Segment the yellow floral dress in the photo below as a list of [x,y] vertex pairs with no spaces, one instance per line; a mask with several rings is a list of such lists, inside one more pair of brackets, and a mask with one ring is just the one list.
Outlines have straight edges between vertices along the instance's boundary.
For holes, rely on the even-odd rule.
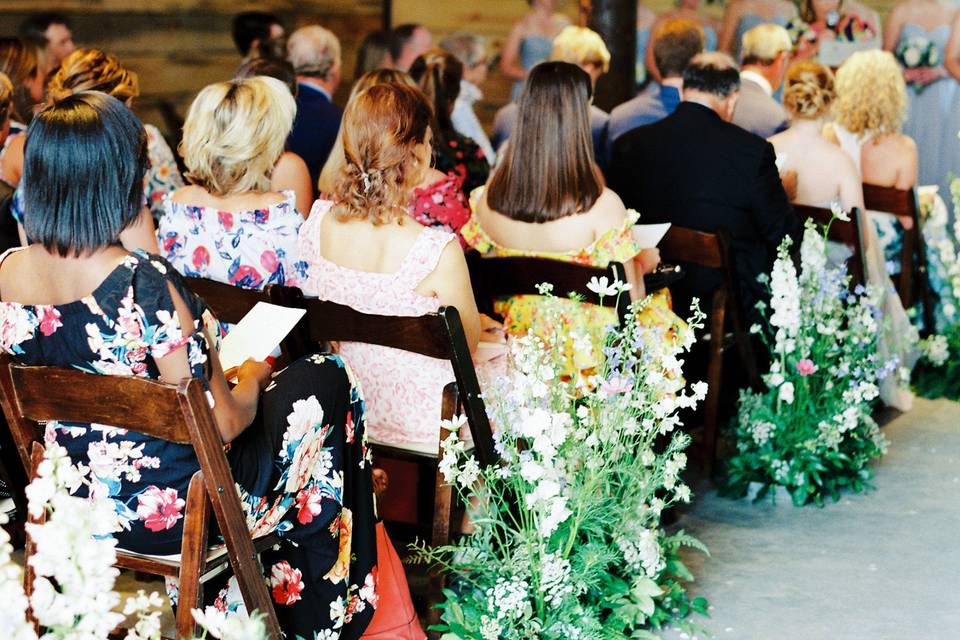
[[[483,230],[474,213],[461,230],[462,239],[481,254],[496,257],[537,257],[603,268],[614,262],[625,262],[634,258],[643,248],[634,241],[631,228],[637,221],[640,215],[631,209],[623,225],[610,230],[585,248],[566,252],[539,252],[511,249],[498,244]],[[617,323],[616,309],[558,297],[555,301],[561,313],[570,371],[598,368],[602,361],[602,348],[605,342],[606,328]],[[534,295],[521,295],[499,300],[494,304],[494,311],[504,318],[504,329],[508,335],[524,335],[532,328],[535,334],[549,342],[556,333],[542,296]],[[666,288],[650,295],[647,303],[637,316],[638,322],[645,326],[658,328],[661,335],[675,336],[687,330],[686,323],[673,313],[670,293]],[[475,211],[481,189],[472,194],[471,203]],[[589,338],[589,346],[577,341],[581,337]]]

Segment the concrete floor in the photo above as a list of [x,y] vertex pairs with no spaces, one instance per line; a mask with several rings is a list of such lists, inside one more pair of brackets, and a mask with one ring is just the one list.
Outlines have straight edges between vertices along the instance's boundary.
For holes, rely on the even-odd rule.
[[795,508],[787,501],[753,503],[722,498],[703,482],[689,510],[676,525],[701,539],[710,549],[711,557],[686,552],[685,559],[698,581],[691,586],[691,595],[704,595],[711,604],[711,618],[692,618],[703,629],[696,634],[674,629],[664,633],[664,640],[698,637],[725,640],[960,640],[960,403],[917,399],[913,410],[894,419],[883,429],[890,441],[889,453],[875,469],[874,492],[844,496],[839,503],[818,507]]

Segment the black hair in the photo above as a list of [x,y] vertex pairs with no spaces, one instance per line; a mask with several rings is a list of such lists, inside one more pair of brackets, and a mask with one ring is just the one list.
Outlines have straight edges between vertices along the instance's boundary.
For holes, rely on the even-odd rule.
[[463,64],[452,54],[442,49],[433,48],[415,59],[410,68],[409,74],[428,98],[433,109],[433,119],[431,126],[435,147],[446,147],[457,135],[451,119],[453,109],[460,90],[460,84],[463,73]]
[[23,39],[36,43],[42,46],[46,46],[46,37],[45,32],[52,24],[59,24],[69,28],[69,21],[61,14],[53,12],[45,12],[32,15],[21,24],[19,31],[19,36]]
[[391,56],[395,61],[401,57],[403,49],[410,41],[415,31],[423,25],[416,23],[405,23],[396,27],[390,32],[389,47]]
[[267,76],[280,80],[286,84],[292,95],[296,98],[298,91],[298,84],[295,71],[291,63],[286,60],[269,57],[253,59],[243,63],[237,70],[234,79],[243,79],[258,76]]
[[234,17],[232,25],[232,35],[235,45],[242,56],[248,56],[254,40],[266,41],[270,39],[271,26],[275,24],[283,26],[278,17],[272,13],[256,11],[251,11],[238,14]]
[[140,120],[119,100],[100,92],[79,92],[47,107],[36,116],[27,131],[23,165],[24,225],[27,236],[62,257],[84,255],[119,242],[119,234],[136,220],[143,206],[143,180],[147,165],[146,133]]
[[694,90],[722,97],[726,97],[740,89],[740,78],[739,69],[734,61],[725,54],[713,52],[696,55],[690,62],[683,73],[683,90]]

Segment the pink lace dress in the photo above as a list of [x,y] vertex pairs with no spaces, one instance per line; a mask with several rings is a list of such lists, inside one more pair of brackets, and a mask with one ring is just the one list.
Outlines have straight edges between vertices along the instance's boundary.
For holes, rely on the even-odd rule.
[[[379,346],[345,342],[340,344],[340,351],[360,381],[364,396],[368,436],[372,441],[415,450],[436,452],[438,448],[442,388],[455,379],[449,362]],[[440,304],[438,298],[422,296],[414,290],[436,267],[444,248],[458,237],[440,228],[428,227],[423,230],[397,271],[392,273],[367,272],[346,268],[329,261],[319,254],[322,218],[333,204],[329,201],[318,200],[299,232],[300,259],[307,263],[307,276],[302,286],[305,294],[345,305],[366,313],[397,316],[417,316],[438,311]]]

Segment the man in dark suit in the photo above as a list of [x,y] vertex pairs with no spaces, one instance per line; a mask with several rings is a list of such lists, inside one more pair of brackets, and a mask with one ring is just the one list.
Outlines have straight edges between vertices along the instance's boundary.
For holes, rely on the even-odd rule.
[[288,41],[288,58],[297,75],[298,88],[296,117],[287,142],[288,149],[302,158],[307,165],[315,189],[320,173],[334,144],[342,118],[342,110],[332,103],[332,97],[341,79],[341,61],[340,44],[333,32],[316,25],[300,28],[292,34]]
[[[738,68],[730,57],[721,53],[702,53],[692,59],[683,76],[683,100],[673,114],[658,122],[629,131],[614,142],[610,184],[627,206],[638,210],[644,223],[666,222],[711,233],[722,227],[730,232],[743,301],[748,313],[765,292],[756,280],[758,274],[769,273],[777,248],[784,236],[800,231],[778,173],[771,144],[729,122],[736,104],[740,79]],[[688,266],[687,276],[674,287],[678,309],[683,313],[687,297],[699,296],[703,307],[709,304],[710,293],[720,284],[722,277],[718,271]]]

